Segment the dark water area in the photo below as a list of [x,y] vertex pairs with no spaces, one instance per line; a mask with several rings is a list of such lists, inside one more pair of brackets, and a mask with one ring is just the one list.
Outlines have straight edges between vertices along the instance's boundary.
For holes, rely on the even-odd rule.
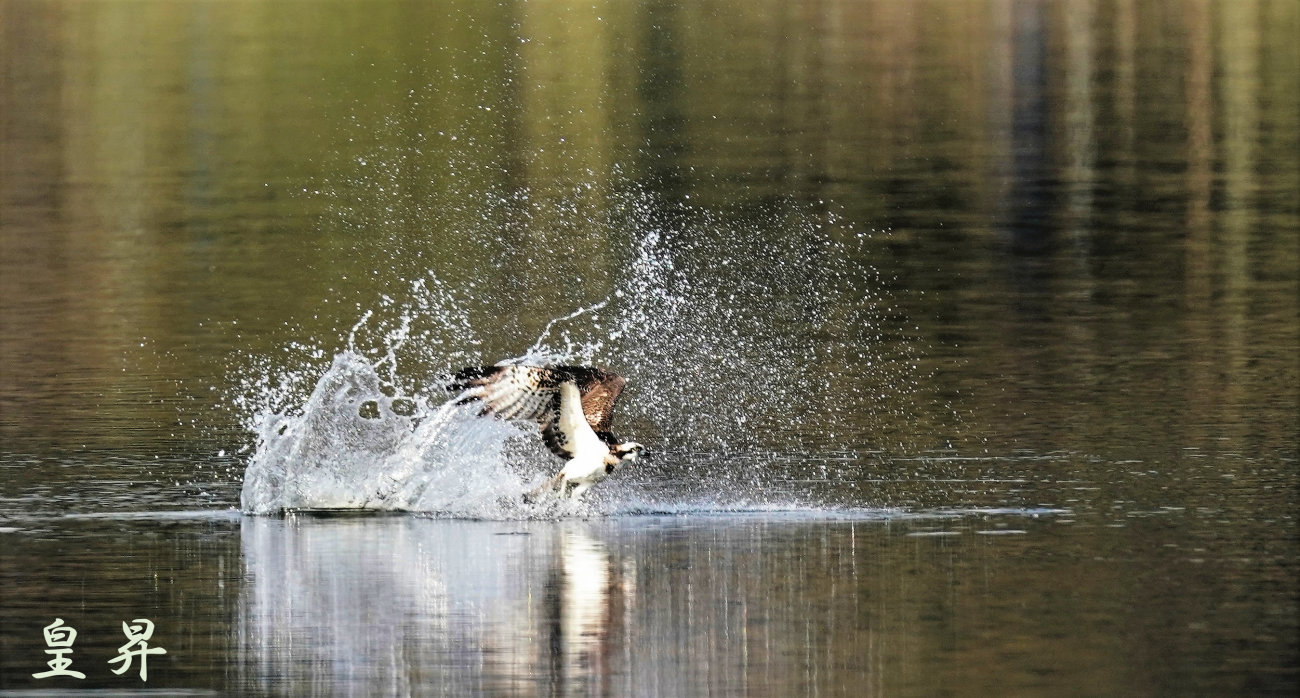
[[[175,515],[125,520],[73,519],[17,536],[8,553],[41,588],[11,608],[7,634],[39,638],[44,615],[55,612],[80,631],[74,662],[100,685],[113,685],[104,664],[115,652],[122,613],[152,613],[158,623],[155,637],[169,654],[151,659],[148,685],[229,689],[257,694],[401,693],[797,694],[813,689],[844,695],[1010,693],[1124,694],[1180,692],[1190,685],[1260,691],[1285,687],[1288,675],[1277,650],[1291,621],[1253,603],[1263,589],[1243,590],[1230,579],[1247,577],[1281,595],[1290,579],[1259,551],[1227,551],[1213,540],[1185,538],[1186,512],[1148,513],[1121,528],[1060,521],[1060,515],[986,512],[940,517],[921,514],[766,512],[519,522],[447,521],[406,516],[321,518]],[[41,669],[40,640],[15,643],[5,659],[10,685],[24,685],[18,671]],[[90,572],[78,558],[85,545],[117,558],[119,566]]]
[[[117,3],[0,1],[0,693],[92,689],[228,695],[1042,695],[1294,695],[1300,683],[1300,70],[1300,7],[1293,2],[1034,1],[731,3]],[[657,453],[640,468],[603,482],[580,515],[541,519],[436,511],[243,515],[240,491],[270,414],[301,417],[308,394],[344,350],[373,362],[387,394],[436,404],[438,376],[455,367],[518,357],[536,347],[628,375],[618,426]],[[85,678],[33,678],[53,660],[43,629],[59,618],[78,632],[68,657]],[[154,622],[147,681],[113,663],[135,618]],[[558,464],[524,448],[515,465],[538,478]]]

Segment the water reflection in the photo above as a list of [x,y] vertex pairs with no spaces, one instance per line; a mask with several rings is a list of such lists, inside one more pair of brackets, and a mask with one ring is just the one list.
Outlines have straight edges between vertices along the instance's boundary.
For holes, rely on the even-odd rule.
[[[319,693],[357,685],[381,693],[507,693],[521,695],[620,694],[687,694],[710,687],[783,686],[846,687],[871,671],[865,651],[881,638],[860,631],[861,618],[851,612],[836,618],[824,615],[832,606],[846,612],[855,605],[858,562],[852,525],[803,525],[757,519],[726,522],[711,519],[532,522],[467,522],[396,517],[323,519],[294,516],[283,519],[246,518],[241,526],[247,577],[239,602],[240,685],[267,693]],[[820,530],[809,557],[802,553],[807,530]]]
[[[1294,451],[1294,387],[1296,120],[1294,2],[1191,2],[1176,7],[1122,0],[1051,3],[990,0],[970,3],[557,3],[544,11],[528,3],[380,3],[369,10],[253,1],[238,12],[223,3],[8,3],[1,50],[12,78],[0,85],[4,131],[0,273],[0,363],[13,368],[0,383],[4,440],[19,447],[131,447],[130,433],[193,447],[194,435],[173,433],[175,421],[231,430],[230,416],[212,408],[228,388],[231,352],[278,355],[286,344],[313,337],[330,342],[379,296],[432,269],[452,279],[477,275],[473,327],[505,327],[482,338],[485,357],[510,356],[549,319],[604,296],[638,229],[601,223],[625,202],[614,193],[627,180],[647,187],[662,203],[640,227],[671,226],[686,203],[751,210],[772,199],[824,202],[859,229],[892,229],[857,260],[895,274],[918,335],[966,363],[945,392],[962,392],[967,414],[995,416],[969,430],[1004,443],[1077,414],[1100,429],[1035,438],[1032,447],[1090,450],[1108,440],[1112,395],[1155,394],[1146,404],[1186,402],[1159,372],[1175,356],[1174,373],[1198,378],[1207,362],[1228,372],[1208,393],[1235,404],[1281,405],[1262,419],[1233,410],[1182,419],[1191,426],[1230,419],[1236,437],[1252,422],[1269,424],[1268,448]],[[707,254],[724,248],[737,270],[762,267],[725,227]],[[1034,401],[1066,405],[1021,429],[1006,420]],[[1026,356],[1016,339],[1066,347],[1060,355]],[[1065,366],[1007,390],[1026,365]],[[1098,395],[1086,389],[1110,376],[1121,384]],[[861,347],[828,344],[840,363]],[[761,243],[789,232],[769,219]],[[1218,354],[1206,362],[1194,355],[1208,338]]]
[[[232,693],[430,692],[815,693],[1294,693],[1296,678],[1297,286],[1297,3],[1281,1],[686,2],[552,3],[0,2],[0,519],[0,661],[3,686],[29,687],[41,629],[59,612],[84,631],[85,656],[114,650],[106,633],[128,608],[157,620],[169,652],[150,685],[218,685]],[[886,524],[724,523],[698,515],[678,521],[505,524],[408,519],[256,519],[205,526],[46,517],[234,506],[244,462],[231,401],[245,354],[297,366],[286,345],[323,343],[328,358],[361,312],[433,269],[475,299],[468,323],[485,358],[515,355],[551,319],[602,297],[650,229],[686,249],[675,250],[696,290],[763,282],[770,251],[789,241],[801,268],[826,269],[824,241],[867,235],[851,265],[884,270],[904,333],[844,320],[863,302],[854,295],[806,297],[773,314],[773,294],[738,293],[737,307],[771,332],[734,322],[753,365],[772,365],[768,337],[816,337],[797,364],[861,371],[868,359],[914,340],[934,350],[898,376],[944,396],[927,412],[880,410],[867,382],[839,381],[746,412],[747,426],[775,456],[763,466],[802,493],[821,486],[852,507],[1069,507],[1073,529],[1012,525],[1027,535],[901,537]],[[789,431],[789,405],[852,405],[865,405],[833,438]],[[705,401],[669,400],[647,429],[675,441],[700,434]],[[771,202],[797,201],[820,232],[801,239]],[[643,212],[624,218],[621,186],[644,187]],[[652,474],[668,487],[697,482],[690,468]],[[738,366],[736,349],[708,363]],[[916,456],[940,446],[954,458]]]
[[[411,518],[245,518],[242,527],[246,580],[238,599],[238,687],[257,693],[316,694],[365,690],[383,694],[688,695],[727,692],[771,694],[932,695],[960,687],[963,693],[996,695],[1050,686],[1087,685],[1094,694],[1122,694],[1134,686],[1229,686],[1237,679],[1219,675],[1213,616],[1198,609],[1242,579],[1235,554],[1208,535],[1189,540],[1171,533],[1170,524],[1188,518],[1183,512],[1145,511],[1121,527],[1080,527],[1063,518],[1008,511],[977,516],[836,521],[802,515],[648,517],[552,522],[476,522]],[[1247,639],[1260,661],[1277,662],[1288,620],[1242,606],[1254,629]],[[1280,551],[1261,550],[1251,565],[1276,565]],[[1145,657],[1141,668],[1116,673],[1135,652]],[[1188,627],[1192,632],[1168,635],[1168,627]]]
[[437,520],[402,516],[352,518],[204,516],[200,511],[129,518],[92,516],[28,520],[6,530],[0,569],[6,623],[0,626],[0,689],[59,688],[30,678],[45,665],[40,630],[58,615],[80,630],[75,657],[89,688],[123,689],[105,663],[121,644],[115,632],[125,614],[152,619],[168,654],[150,662],[148,687],[174,692],[201,689],[228,695],[708,695],[1025,695],[1084,685],[1089,695],[1258,693],[1294,686],[1294,550],[1268,533],[1285,525],[1278,511],[1241,535],[1258,543],[1243,547],[1216,522],[1231,514],[1153,507],[1127,510],[1116,525],[1088,524],[1086,513],[1007,509],[887,516],[882,512],[803,512],[629,517],[527,522]]
[[299,693],[323,686],[364,685],[383,693],[406,694],[416,689],[458,693],[487,689],[529,693],[588,692],[608,684],[610,665],[626,647],[623,641],[628,600],[635,595],[635,575],[623,557],[612,552],[591,523],[577,522],[539,524],[436,521],[406,517],[321,519],[292,516],[285,519],[245,518],[242,528],[242,546],[250,580],[240,600],[239,642],[249,685],[265,691]]

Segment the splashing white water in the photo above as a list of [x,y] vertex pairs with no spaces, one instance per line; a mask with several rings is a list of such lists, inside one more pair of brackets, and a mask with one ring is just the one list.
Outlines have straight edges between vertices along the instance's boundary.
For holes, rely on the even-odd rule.
[[336,508],[419,511],[478,518],[550,515],[524,505],[519,495],[555,473],[560,463],[541,447],[534,425],[503,424],[449,404],[439,378],[463,366],[487,363],[595,363],[626,375],[630,384],[619,407],[616,431],[660,451],[660,461],[628,469],[592,492],[582,513],[681,509],[683,500],[708,510],[802,505],[811,494],[773,487],[781,464],[825,458],[829,448],[841,463],[910,429],[920,382],[914,349],[904,338],[874,270],[862,264],[865,234],[851,234],[791,205],[748,224],[701,210],[675,228],[655,226],[649,201],[636,197],[610,209],[607,229],[638,231],[612,276],[610,293],[545,322],[535,340],[515,358],[482,355],[483,343],[469,319],[489,281],[462,280],[457,287],[431,272],[361,314],[346,335],[346,349],[336,353],[299,347],[300,364],[286,367],[259,359],[236,400],[258,442],[245,475],[241,506],[249,512]]
[[[479,417],[475,406],[459,406],[435,385],[422,392],[398,371],[399,359],[417,324],[438,326],[422,332],[420,346],[426,352],[447,343],[433,338],[447,334],[475,344],[464,315],[465,307],[433,274],[413,284],[406,304],[389,321],[376,320],[376,311],[366,310],[347,333],[347,349],[336,354],[300,408],[292,404],[291,392],[302,389],[304,369],[289,370],[278,383],[263,375],[243,386],[264,397],[247,421],[258,443],[245,475],[240,504],[245,512],[263,514],[292,510],[356,509],[429,512],[450,516],[490,518],[548,515],[591,511],[582,504],[525,504],[520,495],[544,481],[558,465],[540,446],[535,426],[510,424]],[[521,355],[497,363],[549,364],[590,361],[601,352],[606,340],[621,337],[626,327],[593,341],[578,341],[578,331],[566,323],[596,315],[617,297],[613,296],[549,321],[535,342]],[[367,329],[382,345],[365,355],[358,347]],[[465,351],[448,351],[446,359],[467,361]],[[457,366],[443,361],[442,376]],[[396,304],[385,296],[384,309]],[[255,401],[243,396],[244,405]]]
[[263,422],[258,449],[246,473],[241,507],[252,514],[297,509],[360,509],[431,511],[463,516],[486,517],[511,514],[527,482],[507,465],[507,443],[517,430],[498,421],[475,418],[473,411],[447,402],[432,408],[409,398],[386,396],[374,366],[354,351],[340,352],[316,385],[300,416],[279,416]]

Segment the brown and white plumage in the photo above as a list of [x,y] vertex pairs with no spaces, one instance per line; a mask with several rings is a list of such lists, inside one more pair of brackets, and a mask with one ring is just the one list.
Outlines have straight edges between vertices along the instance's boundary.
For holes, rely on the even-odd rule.
[[481,415],[491,414],[503,419],[519,419],[535,421],[540,425],[543,442],[553,453],[566,460],[565,467],[540,490],[565,491],[576,499],[618,467],[636,460],[644,448],[639,443],[622,441],[611,432],[613,409],[626,383],[626,379],[615,373],[594,367],[505,365],[466,368],[454,376],[449,389],[462,391],[457,404],[482,403]]

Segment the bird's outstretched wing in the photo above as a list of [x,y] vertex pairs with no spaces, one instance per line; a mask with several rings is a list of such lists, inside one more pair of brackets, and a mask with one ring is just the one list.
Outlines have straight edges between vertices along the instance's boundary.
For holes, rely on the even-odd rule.
[[615,373],[594,367],[580,366],[541,366],[508,365],[471,367],[462,370],[453,376],[448,389],[461,392],[457,403],[482,402],[481,414],[492,414],[504,419],[525,419],[537,421],[543,429],[543,440],[551,451],[560,457],[569,458],[574,455],[569,446],[573,438],[560,430],[560,386],[571,381],[579,390],[582,410],[588,424],[605,442],[612,442],[614,437],[610,433],[614,406],[626,383],[626,379]]

